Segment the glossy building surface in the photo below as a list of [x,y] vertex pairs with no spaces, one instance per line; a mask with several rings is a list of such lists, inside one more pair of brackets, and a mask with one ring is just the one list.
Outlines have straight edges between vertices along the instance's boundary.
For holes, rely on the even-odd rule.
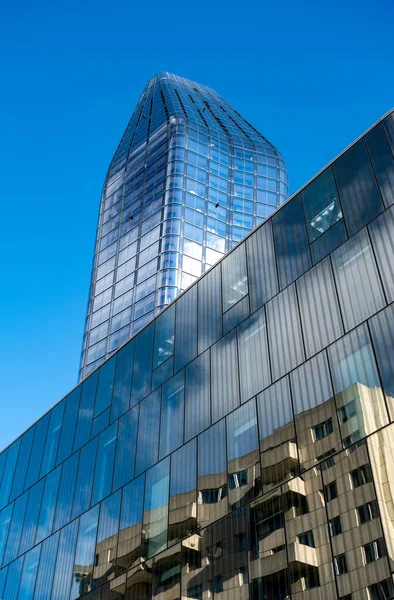
[[5,600],[54,600],[175,599],[330,600],[386,600],[393,597],[394,531],[394,113],[379,122],[185,292],[0,455],[0,599]]
[[83,378],[160,311],[282,203],[288,197],[287,174],[281,154],[222,98],[214,90],[163,71],[148,81],[107,173],[101,202],[80,373]]

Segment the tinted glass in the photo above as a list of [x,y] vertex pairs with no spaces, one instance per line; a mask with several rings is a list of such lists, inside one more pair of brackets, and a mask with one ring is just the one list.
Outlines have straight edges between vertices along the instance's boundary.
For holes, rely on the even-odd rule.
[[328,168],[310,183],[302,192],[309,241],[312,242],[326,231],[342,218],[342,211],[334,178],[332,168]]

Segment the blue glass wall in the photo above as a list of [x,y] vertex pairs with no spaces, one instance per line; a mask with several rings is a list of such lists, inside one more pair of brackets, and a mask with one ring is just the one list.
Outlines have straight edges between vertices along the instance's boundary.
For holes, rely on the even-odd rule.
[[46,600],[181,597],[198,599],[223,596],[270,600],[293,598],[328,599],[389,598],[393,595],[394,551],[393,509],[394,482],[394,228],[393,183],[392,112],[240,244],[11,445],[0,454],[0,598]]

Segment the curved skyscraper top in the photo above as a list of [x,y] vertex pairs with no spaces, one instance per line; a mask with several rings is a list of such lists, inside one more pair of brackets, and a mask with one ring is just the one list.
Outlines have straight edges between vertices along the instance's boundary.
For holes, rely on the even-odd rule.
[[102,195],[84,338],[80,376],[85,377],[110,354],[139,329],[256,226],[275,210],[287,197],[287,174],[284,161],[279,151],[212,89],[163,71],[148,81],[109,168]]

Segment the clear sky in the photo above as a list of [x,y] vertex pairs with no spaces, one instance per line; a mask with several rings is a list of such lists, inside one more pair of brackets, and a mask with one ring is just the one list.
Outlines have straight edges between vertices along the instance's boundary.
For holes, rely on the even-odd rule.
[[212,87],[283,152],[290,175],[290,188],[292,193],[394,105],[394,41],[393,30],[394,8],[393,0],[273,1],[233,2],[229,0],[168,1],[138,2],[131,0],[2,0],[0,11],[0,168],[1,182],[0,409],[0,447],[4,447],[76,384],[101,188],[111,158],[147,79],[164,69]]

